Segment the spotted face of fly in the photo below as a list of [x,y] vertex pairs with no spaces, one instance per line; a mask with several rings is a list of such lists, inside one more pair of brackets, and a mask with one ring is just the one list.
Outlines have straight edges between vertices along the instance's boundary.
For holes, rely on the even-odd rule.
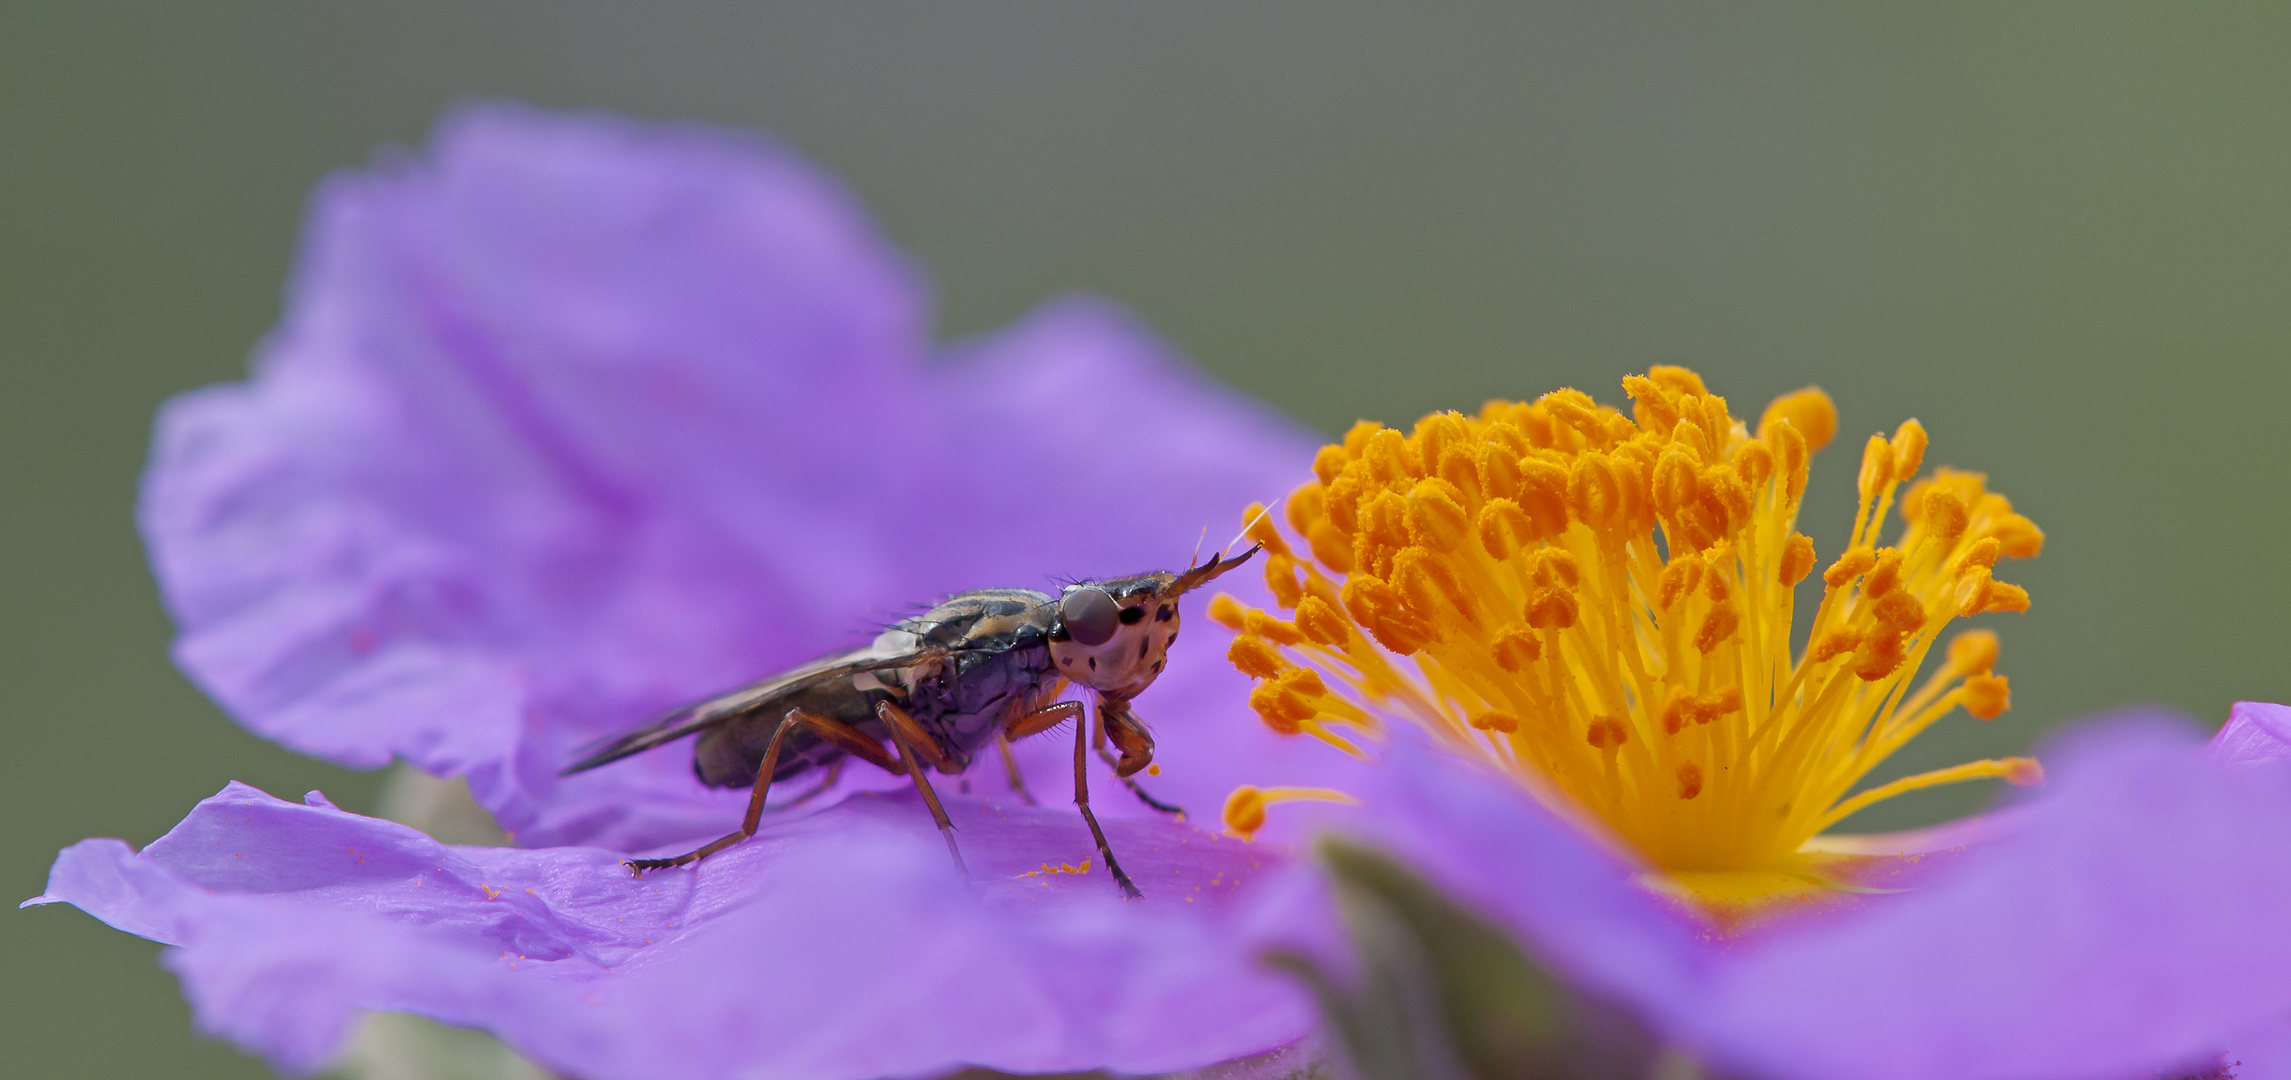
[[1164,571],[1071,585],[1063,589],[1048,642],[1057,674],[1100,693],[1106,735],[1122,753],[1116,772],[1125,778],[1151,763],[1153,744],[1143,725],[1128,709],[1127,702],[1147,689],[1163,670],[1180,629],[1179,597],[1247,561],[1259,548],[1253,547],[1231,560],[1216,555],[1209,562],[1178,573]]

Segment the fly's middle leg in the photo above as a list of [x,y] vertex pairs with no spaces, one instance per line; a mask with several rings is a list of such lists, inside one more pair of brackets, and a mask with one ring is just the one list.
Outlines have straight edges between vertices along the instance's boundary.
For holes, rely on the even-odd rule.
[[694,863],[754,835],[758,828],[785,738],[797,726],[803,726],[837,747],[890,771],[898,772],[898,767],[876,741],[844,722],[800,709],[790,709],[775,729],[760,765],[742,827],[693,851],[672,858],[623,860],[635,874]]

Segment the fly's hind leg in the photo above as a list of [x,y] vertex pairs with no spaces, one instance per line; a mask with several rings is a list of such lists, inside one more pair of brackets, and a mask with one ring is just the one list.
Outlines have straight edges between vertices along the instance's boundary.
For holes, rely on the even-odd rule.
[[767,812],[780,812],[791,810],[815,799],[833,789],[839,782],[841,772],[849,759],[840,757],[827,764],[824,769],[822,778],[816,783],[785,803],[767,808]]
[[998,731],[995,738],[995,745],[1007,774],[1010,786],[1020,800],[1027,806],[1039,806],[1038,802],[1026,786],[1018,764],[1011,750],[1008,737]]
[[759,768],[742,828],[695,850],[672,858],[623,860],[640,877],[645,871],[680,866],[696,862],[752,836],[757,831],[784,741],[790,731],[800,725],[811,730],[835,746],[892,772],[898,772],[898,766],[873,739],[842,721],[799,709],[790,709],[775,729]]
[[879,701],[875,708],[876,715],[889,731],[895,745],[899,748],[905,771],[924,800],[938,827],[957,868],[967,877],[967,870],[954,837],[951,821],[921,767],[926,759],[935,767],[945,769],[952,763],[941,751],[932,736],[904,710],[888,701]]

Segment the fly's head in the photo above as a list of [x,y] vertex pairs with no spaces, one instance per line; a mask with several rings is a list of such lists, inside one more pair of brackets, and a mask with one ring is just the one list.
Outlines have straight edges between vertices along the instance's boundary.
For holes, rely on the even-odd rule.
[[[1058,675],[1098,691],[1104,700],[1125,702],[1148,688],[1167,663],[1167,652],[1178,636],[1179,624],[1178,597],[1248,560],[1259,548],[1253,547],[1232,560],[1219,557],[1180,573],[1162,571],[1109,580],[1080,582],[1067,587],[1059,598],[1057,616],[1048,639]],[[1107,733],[1119,742],[1111,721]]]

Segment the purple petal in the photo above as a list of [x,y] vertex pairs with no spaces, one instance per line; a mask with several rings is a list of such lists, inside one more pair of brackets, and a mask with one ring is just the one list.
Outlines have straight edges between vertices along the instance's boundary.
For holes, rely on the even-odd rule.
[[[1360,808],[1279,807],[1273,814],[1312,818],[1315,824],[1368,840],[1406,861],[1442,890],[1511,929],[1544,961],[1593,994],[1663,1015],[1689,1007],[1708,961],[1697,941],[1701,928],[1640,885],[1643,867],[1591,838],[1581,826],[1530,796],[1514,779],[1490,774],[1402,734],[1350,790],[1364,803]],[[1311,899],[1291,898],[1299,913],[1291,925],[1266,928],[1268,943],[1306,949],[1341,962],[1332,918]]]
[[2230,717],[2211,742],[2209,751],[2218,761],[2240,764],[2276,764],[2291,763],[2291,706],[2257,702],[2236,702],[2231,709]]
[[2230,1035],[2291,1012],[2291,937],[2281,916],[2291,877],[2291,770],[2223,770],[2196,752],[2181,725],[2148,716],[2090,727],[2046,757],[2052,780],[2019,827],[1973,857],[1948,881],[1840,919],[1784,933],[1730,959],[1689,1023],[1724,1059],[1750,1072],[1777,1077],[1996,1077],[2133,1075],[2185,1065],[2219,1049]]
[[565,1073],[598,1078],[923,1075],[970,1062],[1022,1073],[1072,1070],[1165,1071],[1263,1051],[1300,1037],[1311,1025],[1310,1005],[1234,945],[1256,902],[1244,882],[1263,871],[1269,851],[1158,822],[1111,823],[1108,834],[1148,897],[1123,903],[1099,866],[1084,874],[1040,873],[1041,854],[1078,863],[1094,854],[1087,832],[1071,813],[951,800],[973,885],[955,876],[922,808],[910,797],[859,796],[821,814],[769,824],[763,833],[691,870],[631,879],[614,853],[592,848],[448,848],[404,827],[317,805],[291,805],[235,783],[139,855],[116,841],[88,841],[65,851],[40,902],[71,902],[114,925],[179,947],[169,954],[204,1027],[299,1073],[325,1065],[362,1009],[404,1011],[494,1031],[526,1055]]
[[[189,673],[248,727],[298,749],[361,767],[402,757],[435,774],[466,774],[480,800],[526,843],[594,842],[629,849],[716,832],[737,815],[740,795],[702,790],[681,752],[662,752],[566,781],[554,775],[580,745],[691,700],[864,641],[879,624],[959,588],[1043,584],[1055,572],[1101,576],[1178,563],[1207,526],[1222,534],[1250,498],[1272,498],[1303,473],[1312,442],[1289,424],[1218,389],[1106,304],[1070,300],[932,364],[924,286],[836,183],[777,145],[723,132],[495,106],[449,118],[424,157],[336,177],[319,192],[286,319],[263,349],[253,381],[186,394],[163,413],[140,514]],[[1253,729],[1208,627],[1144,707],[1195,725]],[[1177,782],[1209,792],[1230,749]]]

